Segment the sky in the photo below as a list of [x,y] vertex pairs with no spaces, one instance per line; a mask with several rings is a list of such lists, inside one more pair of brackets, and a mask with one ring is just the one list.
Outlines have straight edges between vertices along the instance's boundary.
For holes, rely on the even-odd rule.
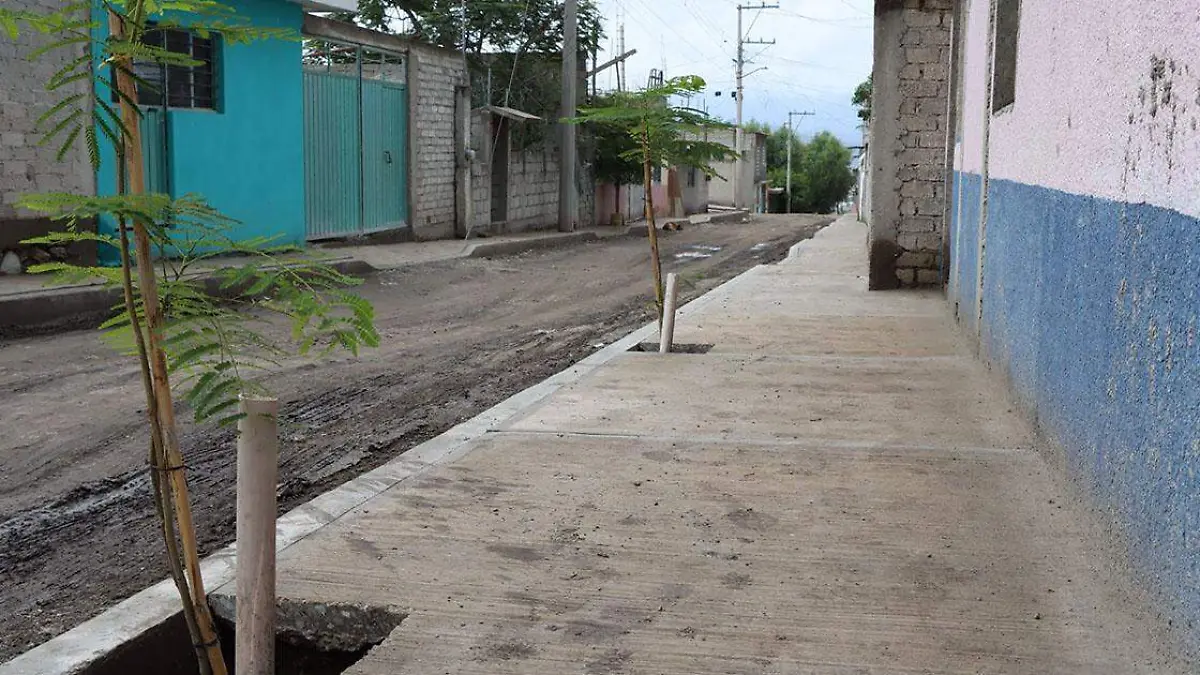
[[[818,131],[830,130],[848,145],[860,145],[861,138],[856,111],[849,101],[856,86],[870,75],[872,59],[872,24],[873,0],[768,0],[767,4],[779,4],[779,9],[743,11],[745,34],[749,40],[776,41],[774,45],[746,45],[746,73],[765,67],[745,78],[744,119],[767,122],[774,128],[786,124],[788,111],[811,111],[815,115],[793,118],[798,133],[806,138]],[[664,70],[666,76],[699,75],[709,84],[702,101],[692,101],[696,108],[706,104],[710,114],[733,121],[737,106],[730,94],[734,89],[738,0],[596,0],[605,18],[606,32],[598,62],[603,63],[618,52],[618,27],[622,18],[625,26],[625,48],[639,50],[627,63],[627,88],[645,87],[651,69]],[[597,77],[601,90],[616,87],[615,70],[611,69]],[[763,3],[741,0],[743,6]]]

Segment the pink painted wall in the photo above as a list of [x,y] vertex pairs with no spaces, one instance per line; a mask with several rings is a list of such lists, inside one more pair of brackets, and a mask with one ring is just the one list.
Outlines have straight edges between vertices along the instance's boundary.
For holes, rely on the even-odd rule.
[[[625,185],[620,188],[620,205],[627,222],[635,222],[644,218],[644,188],[639,185]],[[608,184],[598,184],[596,190],[596,225],[609,225],[617,206],[614,197],[615,186]],[[668,213],[669,205],[667,198],[667,188],[665,184],[654,184],[653,189],[656,216],[664,216]]]
[[[1200,60],[1200,3],[1195,0],[1022,0],[1015,105],[992,118],[989,152],[989,177],[1126,202],[1144,202],[1200,217]],[[969,94],[984,90],[987,70],[978,66],[979,55],[987,52],[988,0],[971,0],[964,91]],[[972,125],[964,125],[962,170],[978,172]],[[971,107],[964,101],[964,122],[978,118],[977,96],[971,96]]]

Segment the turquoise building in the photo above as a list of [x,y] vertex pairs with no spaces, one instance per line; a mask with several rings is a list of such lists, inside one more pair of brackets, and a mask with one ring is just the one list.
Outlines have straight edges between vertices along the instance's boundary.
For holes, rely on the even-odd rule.
[[[151,39],[164,48],[189,54],[206,65],[189,68],[138,66],[138,75],[157,86],[139,94],[145,115],[142,120],[148,190],[180,196],[193,192],[203,195],[213,207],[239,222],[230,235],[239,240],[267,236],[279,244],[302,244],[306,239],[304,82],[301,34],[305,10],[355,10],[355,0],[326,0],[302,3],[291,0],[226,0],[242,21],[255,26],[287,29],[295,35],[292,39],[264,39],[245,44],[226,44],[217,33],[205,38],[187,31],[164,31]],[[103,143],[96,188],[100,196],[116,193],[115,152]],[[114,224],[101,222],[101,231],[112,232]],[[112,95],[104,84],[97,83],[102,95]]]

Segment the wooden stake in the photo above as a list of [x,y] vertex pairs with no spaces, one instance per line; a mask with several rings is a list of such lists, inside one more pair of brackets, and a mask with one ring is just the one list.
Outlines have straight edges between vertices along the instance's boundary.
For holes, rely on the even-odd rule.
[[239,675],[275,675],[276,573],[276,489],[278,470],[277,400],[242,398],[237,460],[237,506],[236,645],[235,672]]
[[665,301],[662,324],[660,332],[660,354],[669,354],[672,348],[677,300],[677,273],[668,273],[666,282]]
[[[133,224],[135,259],[144,309],[147,338],[147,354],[156,409],[160,424],[162,450],[168,465],[165,469],[168,473],[188,581],[199,632],[213,675],[227,675],[227,673],[203,583],[182,455],[179,451],[176,422],[165,353],[162,346],[164,322],[161,312],[149,233],[144,222],[136,219]],[[122,120],[129,194],[136,195],[145,194],[145,179],[139,113],[128,101],[138,101],[136,84],[130,73],[131,63],[129,56],[115,58],[114,65],[117,87],[123,98],[119,103]],[[121,39],[126,31],[121,18],[110,8],[108,15],[110,34],[115,39]]]

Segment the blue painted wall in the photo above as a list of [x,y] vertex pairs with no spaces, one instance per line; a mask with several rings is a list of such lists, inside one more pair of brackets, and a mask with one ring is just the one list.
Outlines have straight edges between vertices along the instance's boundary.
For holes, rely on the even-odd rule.
[[[1126,535],[1135,569],[1184,624],[1196,646],[1200,644],[1200,344],[1196,338],[1200,303],[1200,219],[1155,206],[1118,202],[995,179],[989,181],[987,239],[984,267],[982,343],[988,359],[1006,372],[1019,398],[1035,414],[1042,428],[1063,447],[1070,475],[1084,486]],[[974,247],[964,245],[959,288],[964,295],[974,292]],[[979,195],[968,188],[960,192],[965,214]],[[965,178],[962,185],[978,184],[978,176]]]
[[[217,50],[218,111],[173,109],[169,112],[170,178],[175,197],[191,192],[202,194],[219,211],[241,222],[231,234],[238,239],[279,235],[275,243],[303,243],[305,236],[303,129],[303,93],[300,34],[303,18],[302,7],[286,0],[233,0],[229,2],[244,22],[263,27],[287,28],[295,31],[296,40],[271,39],[242,44],[221,43]],[[114,194],[116,186],[113,149],[104,147],[97,183],[100,194]],[[111,222],[101,226],[112,230]]]

